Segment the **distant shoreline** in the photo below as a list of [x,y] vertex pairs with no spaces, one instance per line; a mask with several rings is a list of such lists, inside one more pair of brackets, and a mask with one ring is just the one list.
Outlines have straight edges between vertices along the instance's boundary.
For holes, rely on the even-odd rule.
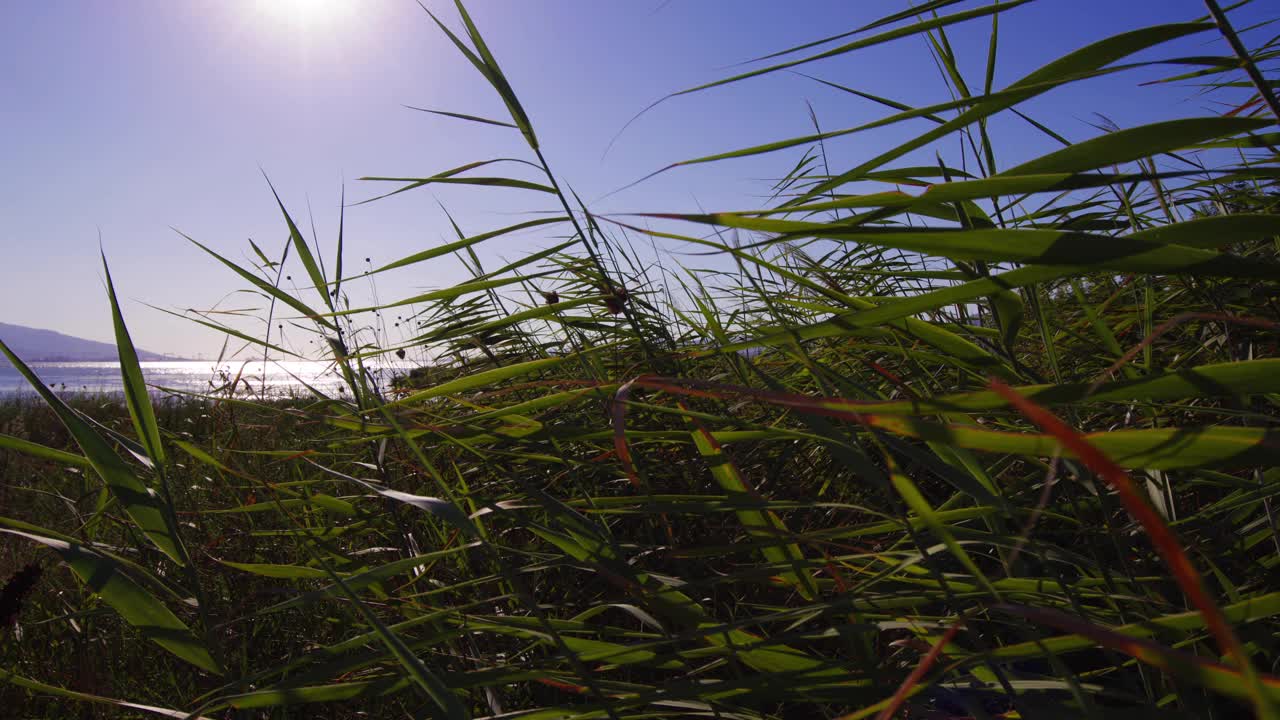
[[[33,358],[21,357],[23,363],[51,363],[110,362],[119,363],[119,357],[103,357],[81,358],[66,356],[46,356]],[[143,363],[152,362],[217,362],[213,360],[204,360],[196,358],[180,357],[161,357],[149,356],[138,360]],[[7,359],[0,357],[0,362],[8,364]]]
[[[0,338],[13,353],[25,362],[103,362],[118,361],[118,352],[116,344],[72,336],[53,330],[0,322]],[[141,348],[134,348],[139,360],[150,362],[184,360],[165,353],[154,352]],[[6,360],[3,365],[10,365]]]
[[[233,383],[240,394],[258,395],[311,393],[312,389],[338,397],[349,390],[342,375],[330,361],[286,361],[256,359],[190,360],[169,359],[158,361],[145,360],[140,363],[145,383],[160,393],[166,389],[198,394],[219,393]],[[55,360],[26,362],[40,384],[57,392],[104,394],[123,391],[123,378],[119,361],[114,360]],[[30,391],[30,381],[8,363],[0,365],[0,397]],[[392,376],[405,374],[410,367],[370,366],[382,385],[390,386]]]

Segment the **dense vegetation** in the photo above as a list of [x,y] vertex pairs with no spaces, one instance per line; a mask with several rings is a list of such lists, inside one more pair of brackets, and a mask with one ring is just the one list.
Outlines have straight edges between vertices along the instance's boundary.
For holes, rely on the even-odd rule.
[[[1277,717],[1280,708],[1280,528],[1272,502],[1280,492],[1279,213],[1274,63],[1280,42],[1244,43],[1268,27],[1236,31],[1214,0],[1208,16],[1104,37],[1003,88],[993,86],[1000,14],[1026,0],[974,6],[928,0],[870,25],[768,58],[727,84],[895,40],[929,44],[953,98],[926,108],[861,93],[889,113],[878,122],[687,161],[692,164],[795,148],[804,154],[776,185],[774,200],[756,211],[642,218],[594,216],[558,182],[514,90],[463,8],[439,27],[507,105],[509,118],[479,119],[524,134],[530,153],[521,175],[503,176],[483,162],[404,181],[403,191],[438,183],[514,188],[545,199],[549,212],[371,269],[374,275],[456,254],[474,274],[462,284],[371,308],[350,307],[340,233],[328,273],[319,246],[284,213],[291,261],[311,282],[299,295],[280,288],[281,262],[247,268],[215,254],[272,308],[259,335],[225,327],[231,339],[285,357],[272,332],[281,321],[323,340],[348,384],[343,394],[271,401],[222,393],[152,404],[110,285],[127,401],[56,397],[32,376],[46,403],[10,402],[0,415],[5,578],[32,562],[6,589],[1,702],[28,717],[167,715],[217,717],[833,718],[886,717]],[[1073,145],[1018,106],[1044,93],[1142,64],[1222,98],[1223,112],[1098,133]],[[825,153],[826,139],[908,120],[928,122],[927,132],[854,165]],[[1018,116],[1063,148],[1002,170],[989,119]],[[965,78],[947,36],[958,22],[987,23],[992,34],[985,78]],[[544,232],[549,246],[501,268],[483,268],[477,245],[528,227]],[[631,243],[652,239],[719,257],[701,269],[643,262]],[[378,358],[426,349],[432,361],[402,385],[386,388],[367,371]],[[373,310],[398,312],[416,330],[405,343],[374,342],[365,328]],[[1186,37],[1205,42],[1195,58],[1160,55]]]

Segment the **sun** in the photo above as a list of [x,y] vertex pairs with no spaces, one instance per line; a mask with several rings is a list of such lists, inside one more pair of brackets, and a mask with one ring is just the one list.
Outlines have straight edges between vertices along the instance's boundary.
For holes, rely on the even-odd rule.
[[254,0],[253,5],[259,16],[259,20],[265,24],[280,26],[296,31],[307,31],[334,28],[350,18],[358,4],[357,0]]

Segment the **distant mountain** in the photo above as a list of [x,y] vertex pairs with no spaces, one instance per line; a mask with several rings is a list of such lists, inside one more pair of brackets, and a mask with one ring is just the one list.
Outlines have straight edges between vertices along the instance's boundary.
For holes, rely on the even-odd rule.
[[[118,359],[116,347],[112,344],[82,339],[53,331],[4,323],[0,323],[0,338],[23,362],[48,361],[114,361]],[[141,361],[154,361],[172,359],[162,355],[138,349],[138,356]],[[8,365],[7,359],[0,355],[0,365]]]

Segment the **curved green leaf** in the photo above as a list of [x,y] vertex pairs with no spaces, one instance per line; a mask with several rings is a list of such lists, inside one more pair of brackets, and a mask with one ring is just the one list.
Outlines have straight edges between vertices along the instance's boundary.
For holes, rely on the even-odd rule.
[[146,637],[178,657],[202,669],[215,674],[222,674],[223,670],[185,624],[157,599],[128,577],[118,563],[84,545],[10,529],[0,528],[0,532],[33,540],[55,550],[82,581]]
[[108,442],[90,424],[46,387],[29,367],[16,356],[4,342],[0,340],[0,350],[41,396],[59,418],[84,453],[87,459],[134,522],[159,549],[180,565],[186,565],[187,556],[172,521],[170,510],[159,495],[140,480],[116,453]]

